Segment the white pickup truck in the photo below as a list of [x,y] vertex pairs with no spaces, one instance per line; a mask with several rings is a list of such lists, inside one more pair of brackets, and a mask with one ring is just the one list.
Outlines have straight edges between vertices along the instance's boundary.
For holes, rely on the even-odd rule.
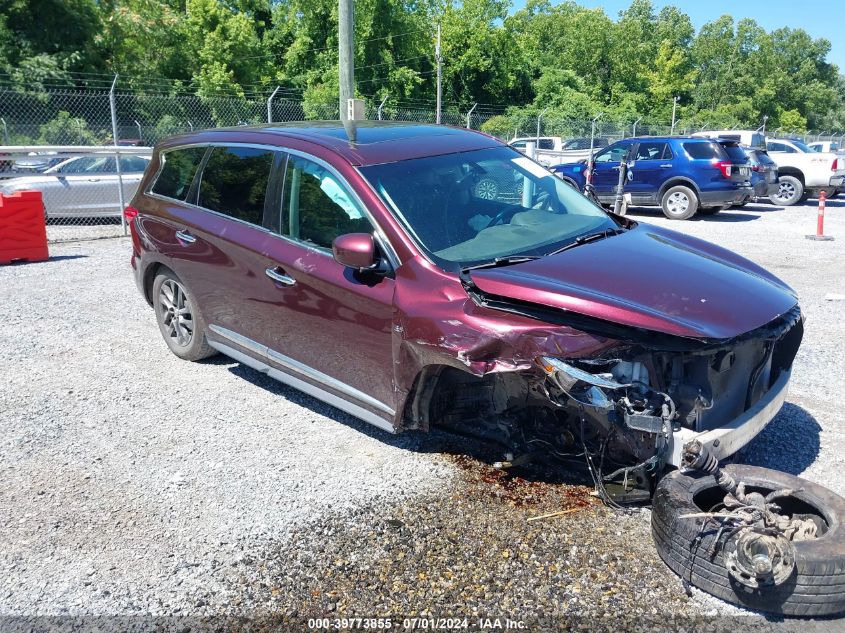
[[800,140],[767,138],[766,145],[770,158],[778,165],[779,187],[778,193],[772,197],[772,202],[786,206],[794,205],[807,196],[816,196],[823,190],[830,196],[845,188],[845,158],[831,152],[814,152]]

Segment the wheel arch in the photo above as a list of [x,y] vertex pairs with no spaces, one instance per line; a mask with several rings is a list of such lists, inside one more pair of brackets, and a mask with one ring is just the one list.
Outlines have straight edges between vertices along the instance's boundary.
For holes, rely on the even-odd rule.
[[157,261],[152,263],[144,270],[143,277],[143,283],[142,283],[144,298],[150,306],[153,306],[152,293],[153,284],[156,277],[160,272],[165,271],[175,275],[175,273],[167,265]]
[[792,176],[796,178],[801,182],[802,186],[806,186],[806,183],[804,173],[800,169],[793,167],[784,167],[778,169],[778,179],[782,176]]
[[692,179],[685,177],[674,176],[667,180],[659,189],[657,199],[658,204],[661,202],[666,191],[672,187],[677,186],[685,186],[691,189],[700,201],[701,194],[700,189]]

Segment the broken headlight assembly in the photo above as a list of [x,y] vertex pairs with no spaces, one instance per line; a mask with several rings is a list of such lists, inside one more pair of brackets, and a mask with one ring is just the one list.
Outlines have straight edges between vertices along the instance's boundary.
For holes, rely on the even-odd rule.
[[[585,458],[598,493],[608,504],[615,505],[605,487],[606,483],[621,480],[623,491],[629,491],[629,479],[633,479],[641,486],[647,485],[646,481],[663,467],[668,453],[676,409],[669,395],[651,387],[647,368],[643,363],[617,359],[566,360],[543,356],[536,360],[548,379],[548,396],[553,403],[577,419]],[[604,465],[611,464],[612,472],[605,474]]]
[[[675,417],[675,406],[669,395],[651,387],[647,370],[643,363],[618,360],[581,360],[567,362],[557,358],[544,356],[536,360],[553,385],[568,399],[577,404],[590,408],[592,412],[603,411],[610,417],[610,422],[622,422],[628,429],[652,433],[663,433]],[[558,404],[571,405],[569,401]]]

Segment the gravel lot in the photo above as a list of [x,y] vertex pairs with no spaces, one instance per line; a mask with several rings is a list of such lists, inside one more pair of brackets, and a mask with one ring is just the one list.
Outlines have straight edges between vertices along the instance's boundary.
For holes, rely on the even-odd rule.
[[[570,623],[577,630],[625,630],[620,618],[645,630],[845,630],[845,621],[781,622],[739,610],[696,591],[688,598],[677,578],[660,561],[651,542],[648,510],[619,515],[595,503],[576,479],[528,481],[504,477],[485,466],[482,447],[469,447],[442,433],[392,437],[223,357],[192,365],[176,359],[160,339],[151,311],[133,286],[127,239],[52,244],[52,261],[0,268],[0,549],[0,631],[88,626],[203,630],[220,624],[219,615],[254,618],[231,628],[269,629],[302,617],[434,615],[523,619],[532,630],[553,630]],[[845,295],[845,201],[828,201],[827,232],[838,238],[832,243],[805,240],[816,226],[813,204],[787,209],[758,204],[695,221],[671,224],[652,210],[632,211],[635,219],[667,225],[731,248],[769,268],[798,290],[808,321],[787,405],[767,430],[741,453],[739,460],[800,474],[845,495],[845,417],[841,410],[839,381],[845,372],[845,303],[834,295]],[[525,519],[566,508],[572,512],[532,523]]]

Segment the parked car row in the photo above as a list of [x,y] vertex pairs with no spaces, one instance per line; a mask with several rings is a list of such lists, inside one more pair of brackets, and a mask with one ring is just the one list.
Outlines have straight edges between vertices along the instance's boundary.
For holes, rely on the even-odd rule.
[[732,134],[739,135],[742,143],[754,148],[766,149],[771,159],[777,164],[779,188],[777,193],[771,197],[772,201],[783,206],[791,206],[810,196],[817,196],[822,190],[829,196],[834,194],[845,185],[845,158],[830,151],[824,152],[810,147],[798,139],[763,137],[760,133],[745,131],[711,131],[697,134],[713,138],[726,138]]
[[609,205],[615,198],[621,162],[627,161],[628,172],[624,190],[632,206],[659,206],[669,219],[689,219],[697,213],[712,214],[733,205],[741,206],[754,199],[767,197],[777,204],[789,206],[821,191],[833,196],[845,182],[845,158],[832,153],[814,152],[799,141],[788,139],[770,139],[753,131],[714,131],[685,136],[648,137],[623,139],[595,152],[590,171],[589,157],[552,166],[551,171],[582,192],[589,180],[599,201]]
[[660,206],[667,217],[680,220],[688,219],[697,213],[712,214],[730,205],[743,203],[755,194],[750,182],[752,172],[748,157],[736,141],[688,137],[656,137],[630,138],[614,143],[595,155],[591,173],[586,160],[573,164],[553,166],[552,171],[577,188],[583,190],[589,177],[600,203],[610,204],[615,196],[621,162],[626,159],[629,169],[625,190],[633,206]]

